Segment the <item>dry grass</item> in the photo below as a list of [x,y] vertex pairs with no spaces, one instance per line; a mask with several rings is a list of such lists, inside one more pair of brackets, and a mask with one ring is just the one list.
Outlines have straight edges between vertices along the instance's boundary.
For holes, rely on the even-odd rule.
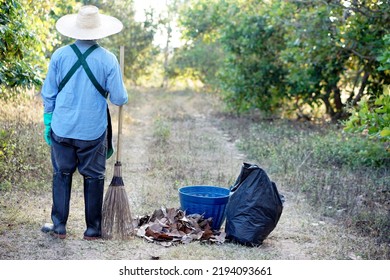
[[25,97],[20,97],[13,102],[7,102],[0,99],[0,190],[9,189],[16,185],[20,188],[25,188],[30,189],[34,188],[39,189],[39,185],[50,178],[50,172],[48,172],[51,164],[46,161],[49,154],[49,148],[43,141],[43,110],[41,104],[40,99],[36,97],[29,96]]
[[258,123],[241,121],[235,119],[229,124],[241,130],[235,134],[243,135],[238,140],[238,145],[256,160],[263,163],[273,175],[277,179],[291,190],[303,194],[305,198],[320,214],[338,221],[367,236],[374,238],[387,251],[386,246],[390,241],[390,215],[390,171],[389,167],[390,157],[381,143],[373,143],[357,136],[346,135],[331,126],[326,127],[295,123],[284,121],[262,122]]
[[[260,248],[250,248],[232,244],[212,245],[197,242],[167,248],[136,238],[128,241],[112,240],[89,242],[82,240],[82,234],[84,230],[84,208],[80,175],[75,174],[71,202],[71,211],[68,224],[69,238],[61,241],[44,234],[39,231],[41,225],[49,219],[51,203],[50,180],[45,181],[40,189],[24,191],[18,186],[2,191],[0,202],[1,225],[0,230],[0,259],[149,259],[157,257],[161,259],[361,259],[378,259],[387,257],[388,247],[377,244],[373,238],[363,236],[344,226],[337,223],[335,217],[325,216],[314,207],[309,204],[304,192],[292,188],[291,183],[306,174],[302,170],[292,179],[278,169],[289,168],[289,165],[278,164],[258,158],[257,163],[263,167],[277,184],[280,191],[287,199],[283,214],[277,227]],[[201,95],[190,92],[162,92],[161,91],[133,92],[132,102],[124,108],[122,173],[133,216],[149,214],[161,206],[172,207],[179,207],[178,188],[187,185],[207,184],[229,187],[239,173],[242,162],[256,160],[254,154],[244,155],[237,149],[235,141],[247,127],[246,122],[234,120],[218,114],[219,102],[213,96]],[[113,176],[114,160],[110,159],[107,164],[107,181]],[[116,123],[116,109],[112,107],[113,123]],[[40,119],[33,119],[36,124],[40,123]],[[304,155],[299,161],[304,160]]]

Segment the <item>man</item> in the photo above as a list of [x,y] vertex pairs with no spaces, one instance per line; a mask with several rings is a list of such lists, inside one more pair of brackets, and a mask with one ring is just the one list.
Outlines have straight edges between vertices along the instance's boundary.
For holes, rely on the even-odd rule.
[[121,32],[123,24],[116,18],[101,14],[97,7],[88,5],[81,8],[78,14],[65,15],[56,22],[57,31],[66,36],[75,39],[75,43],[58,49],[53,53],[46,78],[41,92],[44,105],[44,121],[45,127],[44,138],[51,147],[51,157],[53,168],[52,197],[52,206],[51,217],[53,224],[45,224],[41,231],[53,234],[54,236],[62,239],[66,237],[66,226],[68,218],[72,180],[73,173],[78,169],[84,180],[84,195],[86,228],[83,239],[90,240],[101,238],[102,204],[103,200],[106,159],[112,154],[112,150],[107,147],[111,142],[107,137],[109,133],[110,124],[106,96],[114,104],[120,106],[128,102],[128,97],[123,81],[118,61],[112,53],[96,44],[96,40]]

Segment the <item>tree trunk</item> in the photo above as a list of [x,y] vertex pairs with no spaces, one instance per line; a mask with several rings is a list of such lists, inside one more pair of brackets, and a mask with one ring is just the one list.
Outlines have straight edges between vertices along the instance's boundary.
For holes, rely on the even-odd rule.
[[325,105],[326,109],[326,114],[333,118],[333,117],[335,113],[332,106],[330,102],[330,97],[331,89],[329,88],[326,89],[326,93],[322,98],[322,99]]
[[170,43],[170,38],[171,34],[170,29],[170,25],[168,25],[167,32],[168,30],[166,45],[164,51],[164,61],[163,65],[164,69],[164,74],[162,86],[163,88],[167,88],[168,86],[168,73],[167,75],[168,67],[169,51]]
[[336,85],[333,89],[334,96],[335,108],[337,112],[341,112],[343,109],[343,104],[341,98],[341,94],[340,90]]
[[[161,87],[166,88],[168,87],[168,64],[170,47],[170,43],[172,35],[171,21],[171,17],[170,10],[168,9],[166,30],[167,31],[167,35],[166,44],[164,50],[164,64],[163,62],[164,72],[163,81]],[[166,0],[166,4],[168,7],[168,0]]]
[[370,75],[370,73],[366,71],[364,73],[359,91],[357,95],[353,101],[352,104],[352,106],[355,106],[361,99],[364,94],[364,91],[366,87],[368,79]]

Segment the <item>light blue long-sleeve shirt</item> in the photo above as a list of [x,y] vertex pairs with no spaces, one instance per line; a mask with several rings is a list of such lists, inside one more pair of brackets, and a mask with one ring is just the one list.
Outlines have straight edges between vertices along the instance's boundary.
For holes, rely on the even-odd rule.
[[[107,127],[107,101],[98,91],[88,77],[83,67],[79,67],[63,89],[58,94],[58,88],[60,83],[71,68],[78,59],[76,55],[70,46],[64,46],[55,51],[51,58],[47,75],[42,88],[41,94],[44,105],[44,113],[53,113],[52,119],[51,128],[55,134],[61,137],[83,140],[94,140],[98,138],[103,134]],[[109,99],[112,104],[120,106],[128,102],[128,95],[123,82],[119,64],[117,58],[109,51],[99,46],[86,59],[88,65],[99,83],[109,94]],[[91,45],[96,44],[96,41],[85,41],[77,40],[75,43],[83,54]]]

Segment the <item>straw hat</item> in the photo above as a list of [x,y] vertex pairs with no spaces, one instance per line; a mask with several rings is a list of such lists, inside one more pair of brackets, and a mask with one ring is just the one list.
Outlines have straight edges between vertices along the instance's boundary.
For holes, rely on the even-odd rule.
[[57,21],[56,25],[56,29],[62,34],[68,37],[81,40],[95,40],[103,38],[120,32],[123,28],[123,24],[116,18],[111,16],[105,15],[99,13],[99,10],[96,6],[89,5],[81,7],[78,14],[74,14],[66,15],[62,17]]

